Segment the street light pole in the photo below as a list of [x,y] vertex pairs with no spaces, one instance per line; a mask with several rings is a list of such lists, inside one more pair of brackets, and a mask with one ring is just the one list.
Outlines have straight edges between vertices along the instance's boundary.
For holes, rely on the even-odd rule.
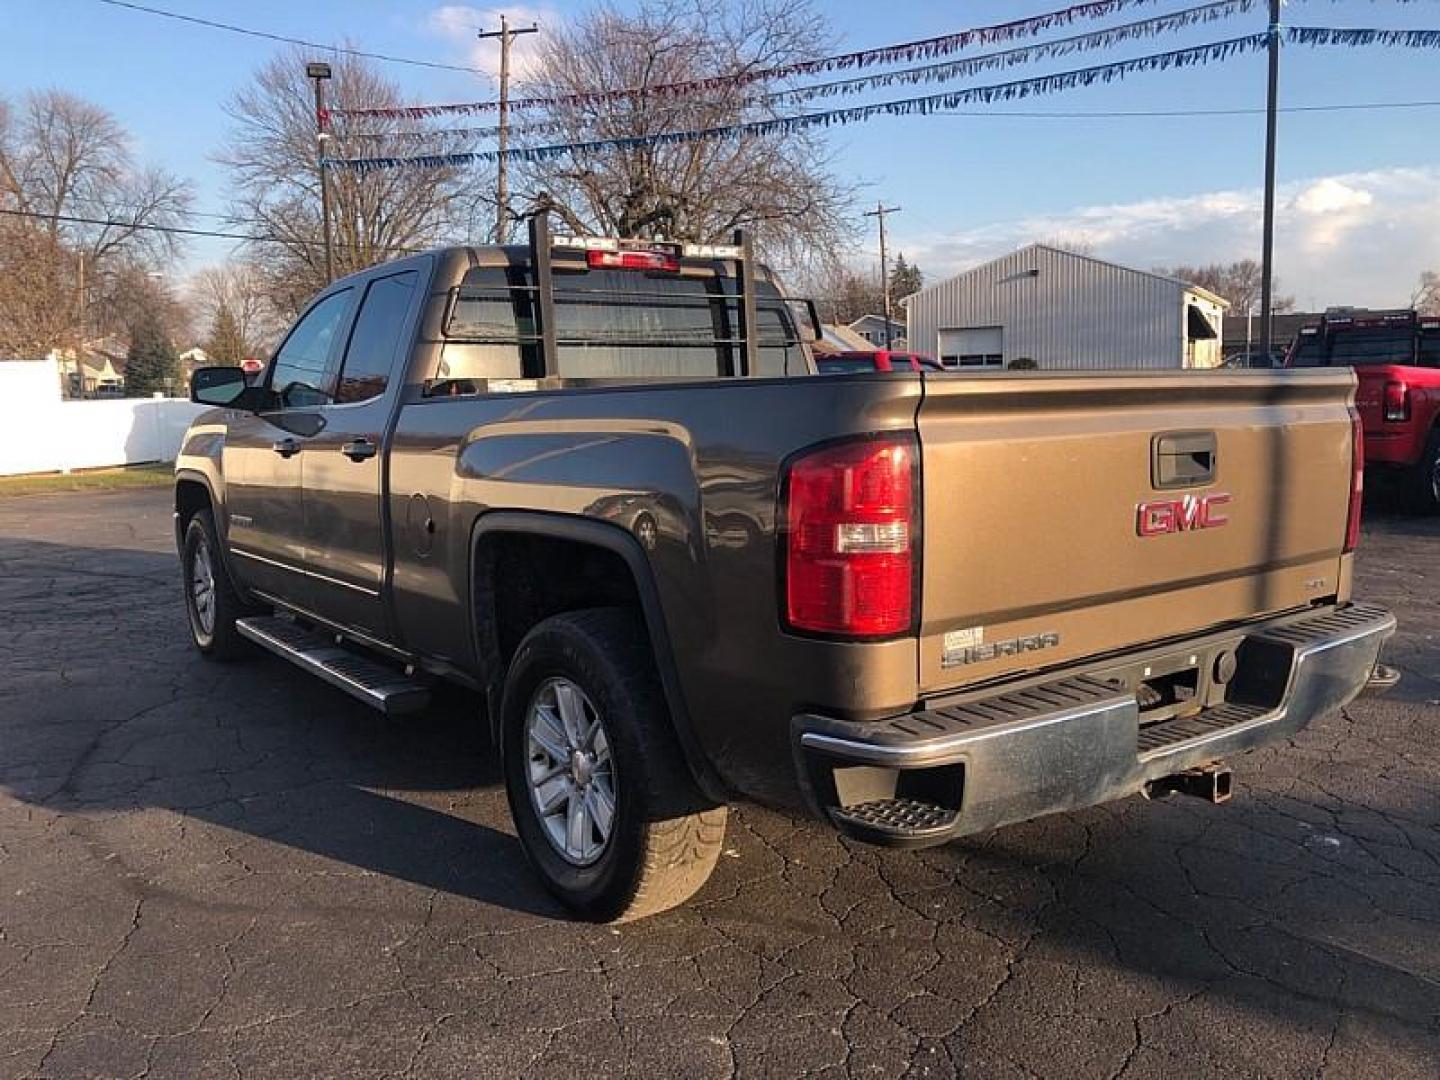
[[507,15],[502,14],[500,31],[476,31],[479,40],[498,38],[500,42],[500,61],[497,140],[497,216],[494,243],[504,244],[508,229],[508,174],[506,156],[508,144],[508,118],[510,59],[510,48],[514,37],[539,31],[538,24],[515,30],[510,29]]
[[1264,351],[1269,354],[1272,347],[1272,299],[1277,123],[1277,107],[1280,47],[1280,14],[1281,0],[1269,0],[1268,80],[1267,97],[1262,259],[1261,310],[1260,340]]
[[885,216],[890,213],[899,212],[900,207],[885,207],[881,201],[877,201],[877,208],[873,211],[865,212],[862,216],[878,218],[880,266],[883,294],[883,315],[885,324],[884,331],[885,348],[889,350],[892,345],[892,295],[887,260],[885,222]]
[[325,267],[325,281],[328,286],[334,277],[328,171],[326,163],[327,143],[331,138],[329,127],[329,115],[325,105],[324,82],[332,77],[331,65],[321,62],[311,62],[306,64],[306,74],[314,83],[315,103],[317,130],[317,164],[320,185]]

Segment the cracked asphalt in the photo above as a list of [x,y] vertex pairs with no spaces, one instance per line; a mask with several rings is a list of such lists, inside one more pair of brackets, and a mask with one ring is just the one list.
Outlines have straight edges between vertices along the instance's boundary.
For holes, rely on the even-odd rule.
[[687,908],[619,929],[567,922],[527,873],[472,701],[457,693],[417,720],[387,721],[276,659],[220,667],[200,660],[187,645],[166,490],[0,500],[0,1077],[638,1076],[1331,1077],[1435,1078],[1440,1062],[1440,522],[1370,514],[1356,594],[1392,606],[1401,620],[1390,654],[1407,678],[1388,698],[1364,698],[1285,745],[1236,760],[1237,797],[1227,806],[1137,800],[1029,823],[925,853],[887,852],[842,841],[825,828],[749,807],[732,815],[725,856],[713,880]]

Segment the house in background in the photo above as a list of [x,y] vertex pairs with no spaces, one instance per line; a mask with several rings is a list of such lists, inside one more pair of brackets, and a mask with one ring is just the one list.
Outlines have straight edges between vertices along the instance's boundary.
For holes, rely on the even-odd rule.
[[908,347],[938,357],[946,366],[993,371],[1010,367],[1067,370],[1218,367],[1222,361],[1221,341],[1227,301],[1209,291],[1180,280],[1040,244],[1034,244],[917,291],[906,299]]
[[849,324],[849,328],[870,344],[873,349],[891,348],[897,350],[906,350],[907,332],[905,322],[891,318],[889,322],[891,334],[890,343],[887,347],[885,328],[887,321],[883,315],[867,314]]
[[821,327],[822,337],[812,345],[815,353],[862,352],[873,352],[877,347],[849,327],[837,324],[823,323]]
[[87,343],[79,353],[79,362],[77,367],[77,350],[73,348],[51,350],[48,358],[53,359],[59,368],[64,395],[73,398],[81,396],[81,380],[83,376],[83,395],[89,397],[118,397],[124,395],[125,385],[124,371],[126,354],[126,347],[116,338],[107,338]]
[[195,370],[203,367],[212,366],[212,362],[203,348],[197,346],[179,353],[180,368],[183,386],[182,391],[188,394],[191,379]]

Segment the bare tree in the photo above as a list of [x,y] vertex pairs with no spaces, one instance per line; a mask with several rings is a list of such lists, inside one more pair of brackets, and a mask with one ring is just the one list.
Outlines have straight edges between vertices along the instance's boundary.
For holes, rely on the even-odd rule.
[[1070,253],[1089,257],[1093,257],[1095,253],[1095,244],[1088,234],[1082,231],[1075,233],[1062,233],[1043,238],[1038,242],[1044,246]]
[[[1254,259],[1244,259],[1227,264],[1213,264],[1202,266],[1178,266],[1169,269],[1161,268],[1158,272],[1199,286],[1230,301],[1232,314],[1241,315],[1248,313],[1259,315],[1262,287],[1262,267]],[[1294,296],[1278,296],[1279,278],[1273,278],[1272,312],[1288,312],[1294,310]]]
[[824,264],[802,270],[790,285],[791,294],[804,296],[814,300],[821,319],[830,324],[846,325],[868,314],[877,314],[883,311],[883,290],[878,274],[859,271],[836,258]]
[[1435,271],[1424,271],[1420,276],[1420,280],[1410,299],[1410,306],[1421,314],[1432,315],[1440,315],[1440,274]]
[[91,296],[88,324],[95,334],[128,339],[132,328],[139,324],[158,325],[168,339],[178,344],[193,341],[197,328],[193,309],[183,302],[169,276],[130,263],[108,276]]
[[[573,151],[558,159],[521,165],[517,191],[532,199],[547,192],[556,210],[575,231],[700,242],[726,242],[736,227],[752,227],[768,258],[794,265],[836,250],[847,231],[850,189],[831,174],[828,153],[818,139],[800,132]],[[524,94],[552,98],[723,77],[808,59],[826,51],[832,40],[827,24],[809,0],[751,0],[718,6],[697,0],[644,0],[632,11],[604,5],[563,26],[548,28],[533,74],[524,80]],[[567,143],[651,136],[666,132],[724,127],[783,115],[756,87],[721,86],[699,93],[642,95],[555,104],[524,116],[544,120],[550,141]]]
[[191,198],[188,184],[161,170],[136,166],[127,133],[107,110],[62,91],[50,90],[26,95],[18,109],[0,100],[0,208],[7,211],[0,232],[0,278],[0,348],[33,355],[57,347],[78,347],[82,331],[81,315],[94,299],[95,315],[83,328],[87,334],[115,329],[106,324],[107,301],[125,275],[155,271],[175,255],[178,240],[164,229],[184,222]]
[[[219,160],[232,170],[235,216],[267,241],[254,246],[269,298],[276,310],[292,316],[324,283],[324,257],[313,88],[304,73],[308,53],[293,49],[276,57],[258,71],[252,84],[235,95],[226,108],[236,126]],[[367,172],[330,168],[336,276],[340,276],[444,241],[468,237],[471,218],[481,211],[482,175],[475,170],[399,168]],[[400,90],[363,58],[341,57],[332,60],[331,109],[341,110],[394,107],[404,104]],[[330,157],[406,156],[418,153],[415,142],[391,137],[404,125],[385,118],[351,118],[334,123]]]
[[224,263],[202,268],[190,279],[189,292],[196,316],[205,326],[213,326],[225,311],[234,322],[243,356],[260,357],[273,347],[284,328],[284,317],[273,309],[268,297],[267,278],[258,259],[233,259]]

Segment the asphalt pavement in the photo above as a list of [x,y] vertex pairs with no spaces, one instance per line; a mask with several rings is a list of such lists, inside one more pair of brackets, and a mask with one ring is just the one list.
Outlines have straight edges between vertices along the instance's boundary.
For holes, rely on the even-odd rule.
[[1288,743],[1235,761],[1237,795],[1228,806],[1135,800],[1013,827],[924,853],[887,852],[843,841],[823,826],[748,807],[734,813],[718,873],[686,908],[619,929],[569,922],[530,877],[508,821],[503,790],[472,701],[456,692],[421,718],[390,722],[276,659],[216,666],[188,647],[165,490],[0,499],[0,1077],[862,1076],[1426,1078],[1440,1074],[1440,522],[1371,513],[1359,563],[1357,595],[1392,607],[1401,623],[1389,656],[1406,678],[1387,698],[1364,698]]

